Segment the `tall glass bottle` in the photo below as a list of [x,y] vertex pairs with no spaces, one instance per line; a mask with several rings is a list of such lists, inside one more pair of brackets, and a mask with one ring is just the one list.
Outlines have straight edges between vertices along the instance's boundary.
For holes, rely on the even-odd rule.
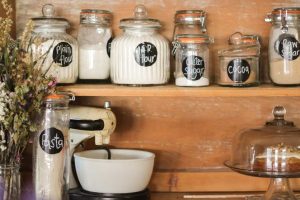
[[34,165],[33,177],[35,189],[35,198],[38,200],[67,200],[67,195],[69,179],[68,175],[69,163],[69,143],[68,145],[69,137],[69,96],[53,94],[47,97],[44,102],[44,107],[42,111],[42,116],[37,134],[35,135],[33,149],[33,167]]

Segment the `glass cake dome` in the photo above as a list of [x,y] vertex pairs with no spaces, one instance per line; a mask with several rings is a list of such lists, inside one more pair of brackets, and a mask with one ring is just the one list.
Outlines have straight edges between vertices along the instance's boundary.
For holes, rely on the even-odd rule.
[[300,177],[300,129],[295,126],[293,122],[287,121],[284,118],[286,111],[283,106],[276,106],[273,110],[274,118],[272,121],[268,121],[263,127],[251,129],[245,131],[238,135],[233,142],[232,156],[230,160],[225,162],[225,165],[233,170],[246,175],[262,177],[268,177],[272,178],[268,192],[265,194],[263,199],[271,200],[288,199],[296,199],[289,186],[288,178],[295,178]]

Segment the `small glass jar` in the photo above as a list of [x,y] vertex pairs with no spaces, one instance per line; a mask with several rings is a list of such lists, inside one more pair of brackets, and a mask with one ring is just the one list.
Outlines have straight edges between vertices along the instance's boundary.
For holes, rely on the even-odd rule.
[[75,83],[78,77],[78,48],[77,41],[70,35],[66,33],[66,29],[70,26],[68,21],[64,18],[56,17],[54,7],[52,4],[45,4],[42,9],[43,15],[42,17],[32,18],[34,25],[32,45],[31,46],[33,54],[34,60],[37,62],[36,67],[42,70],[47,76],[51,76],[55,77],[58,83],[62,84]]
[[176,10],[175,18],[174,22],[175,24],[173,32],[173,43],[172,41],[173,47],[172,54],[175,55],[175,52],[177,48],[178,43],[176,41],[177,35],[184,34],[202,34],[206,32],[206,12],[202,10],[178,10],[177,12]]
[[65,95],[60,95],[54,94],[47,97],[44,102],[44,106],[42,112],[42,117],[39,123],[39,127],[37,133],[34,138],[33,149],[33,177],[35,189],[35,199],[63,200],[67,200],[67,196],[69,180],[69,165],[70,161],[69,156],[69,104],[69,97]]
[[270,78],[274,84],[279,85],[300,85],[300,45],[299,41],[300,27],[300,7],[288,8],[277,8],[267,15],[265,21],[271,23],[272,27],[270,32],[269,47],[269,72]]
[[105,10],[85,9],[80,12],[80,26],[78,35],[79,51],[79,77],[80,81],[89,82],[109,79],[110,69],[110,47],[112,39],[112,35],[111,26],[112,16],[111,12]]
[[209,49],[208,45],[214,41],[206,35],[197,35],[181,34],[177,36],[176,42],[178,43],[178,47],[176,51],[176,63],[175,82],[177,86],[209,86]]
[[245,87],[250,86],[254,86],[259,85],[259,65],[260,47],[259,36],[255,35],[244,35],[238,32],[231,35],[229,41],[229,48],[222,50],[218,51],[219,61],[219,67],[217,68],[216,79],[218,84],[222,86]]
[[120,28],[124,30],[124,34],[114,39],[111,46],[111,81],[116,84],[137,85],[156,85],[165,84],[168,82],[170,75],[170,54],[168,41],[163,36],[158,33],[158,29],[162,26],[158,20],[148,18],[146,9],[142,4],[135,7],[135,18],[123,19],[120,22]]

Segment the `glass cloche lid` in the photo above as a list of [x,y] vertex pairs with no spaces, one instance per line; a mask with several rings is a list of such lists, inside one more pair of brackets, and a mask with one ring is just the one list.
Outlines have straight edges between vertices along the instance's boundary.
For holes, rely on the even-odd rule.
[[300,177],[300,129],[295,126],[293,122],[287,121],[284,118],[286,111],[284,107],[280,106],[276,106],[273,110],[274,118],[272,121],[268,121],[264,126],[260,128],[250,129],[238,135],[238,137],[234,140],[233,145],[232,157],[230,161],[225,162],[225,165],[241,173],[255,176],[276,177]]

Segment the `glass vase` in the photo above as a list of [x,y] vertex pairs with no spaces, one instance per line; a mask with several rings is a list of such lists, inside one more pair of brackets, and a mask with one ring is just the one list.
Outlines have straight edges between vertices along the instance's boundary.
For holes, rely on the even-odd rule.
[[3,200],[19,200],[20,198],[20,178],[19,165],[0,165],[0,199]]

